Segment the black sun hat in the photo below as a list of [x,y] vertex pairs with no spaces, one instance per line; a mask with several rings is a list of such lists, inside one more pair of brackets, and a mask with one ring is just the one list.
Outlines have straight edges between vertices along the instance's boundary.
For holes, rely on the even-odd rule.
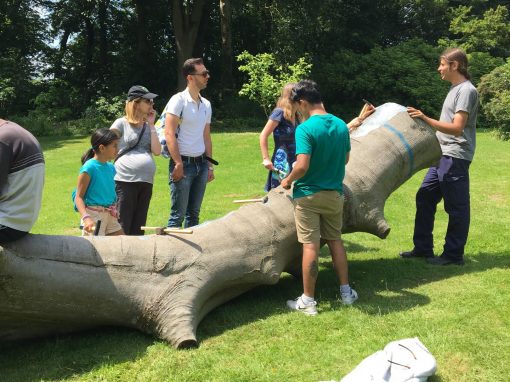
[[130,101],[138,98],[151,99],[155,98],[159,95],[149,92],[149,91],[146,87],[138,85],[134,85],[136,86],[133,86],[129,89],[127,97],[129,102]]

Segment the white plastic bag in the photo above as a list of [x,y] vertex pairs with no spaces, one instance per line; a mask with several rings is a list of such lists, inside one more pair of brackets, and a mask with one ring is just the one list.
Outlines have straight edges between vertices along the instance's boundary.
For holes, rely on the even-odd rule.
[[424,382],[436,372],[436,360],[428,350],[418,338],[410,338],[396,341],[389,343],[384,349],[373,354],[366,358],[352,371],[341,380],[341,382]]

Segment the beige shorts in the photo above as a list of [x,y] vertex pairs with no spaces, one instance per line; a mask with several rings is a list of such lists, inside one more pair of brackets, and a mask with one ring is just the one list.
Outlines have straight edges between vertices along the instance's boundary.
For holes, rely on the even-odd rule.
[[[116,217],[112,216],[109,210],[105,208],[98,206],[89,206],[95,209],[93,210],[87,207],[86,206],[86,211],[88,215],[90,215],[93,220],[97,226],[97,220],[101,220],[101,225],[99,229],[98,235],[101,236],[109,235],[122,229],[122,228]],[[93,232],[88,232],[82,229],[82,236],[93,236]],[[83,225],[83,218],[81,221],[81,225]],[[101,209],[103,211],[96,211]]]
[[314,194],[296,199],[295,213],[295,217],[298,239],[299,243],[315,243],[319,242],[321,238],[325,240],[335,240],[340,239],[342,226],[344,197],[335,190],[329,190],[327,191],[321,191]]

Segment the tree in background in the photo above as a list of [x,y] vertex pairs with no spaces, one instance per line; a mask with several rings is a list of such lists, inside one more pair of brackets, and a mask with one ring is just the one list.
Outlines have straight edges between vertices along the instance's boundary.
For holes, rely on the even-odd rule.
[[497,7],[484,10],[482,14],[473,14],[473,6],[461,6],[449,9],[452,18],[449,30],[454,36],[450,38],[443,38],[439,40],[439,45],[444,48],[452,46],[456,46],[461,48],[468,53],[470,61],[470,66],[469,70],[472,77],[472,82],[476,85],[482,76],[504,63],[504,59],[510,55],[510,20],[507,6],[499,5]]
[[221,74],[220,78],[222,83],[222,88],[228,92],[231,92],[233,87],[233,58],[232,35],[232,6],[230,0],[220,0],[220,11],[221,33]]
[[272,106],[279,83],[266,85],[268,97],[238,97],[239,87],[247,78],[246,72],[236,70],[238,65],[248,65],[233,59],[245,51],[255,55],[270,53],[276,63],[296,62],[304,55],[313,67],[310,76],[319,83],[328,109],[341,115],[353,114],[359,109],[361,97],[376,103],[391,101],[418,105],[428,112],[437,114],[445,90],[436,74],[437,55],[444,46],[459,45],[465,48],[470,58],[470,70],[475,84],[486,74],[503,64],[510,54],[508,0],[385,0],[325,0],[318,2],[305,2],[297,0],[250,0],[239,2],[228,0],[5,0],[0,5],[0,106],[4,114],[27,114],[35,108],[40,116],[62,121],[102,114],[97,105],[117,96],[123,97],[132,84],[143,84],[158,94],[156,109],[161,110],[167,98],[184,85],[181,73],[182,62],[191,56],[204,58],[212,76],[205,94],[215,105],[214,118],[257,117],[251,98],[264,103],[261,111]]
[[510,59],[503,65],[498,67],[486,75],[482,77],[480,84],[478,88],[484,115],[492,126],[497,129],[499,137],[506,140],[510,140]]
[[6,116],[13,113],[19,113],[29,109],[31,100],[33,100],[39,91],[40,82],[34,81],[42,69],[44,56],[46,52],[46,47],[44,35],[44,20],[39,10],[43,2],[36,0],[5,0],[0,3],[0,115]]
[[433,115],[439,115],[442,102],[447,90],[435,70],[438,60],[439,50],[420,39],[414,39],[394,46],[386,47],[375,46],[368,54],[362,54],[347,50],[335,52],[329,57],[317,64],[318,69],[314,75],[322,84],[322,91],[329,103],[325,105],[334,112],[347,118],[354,115],[362,105],[362,98],[368,99],[376,105],[387,102],[394,102],[404,105],[417,105],[427,113]]
[[204,29],[207,22],[207,18],[210,1],[204,0],[196,0],[192,1],[186,0],[172,0],[172,24],[176,42],[177,64],[177,71],[178,87],[181,91],[186,85],[185,79],[182,75],[182,67],[185,60],[191,57],[202,57],[203,53],[203,48],[201,45],[202,40],[199,32]]
[[300,57],[295,64],[278,63],[274,55],[267,53],[253,55],[245,51],[238,56],[237,60],[243,64],[239,66],[239,70],[248,75],[248,81],[242,85],[239,95],[247,97],[254,102],[260,105],[267,117],[274,106],[283,86],[290,82],[297,82],[309,75],[312,65],[307,57]]

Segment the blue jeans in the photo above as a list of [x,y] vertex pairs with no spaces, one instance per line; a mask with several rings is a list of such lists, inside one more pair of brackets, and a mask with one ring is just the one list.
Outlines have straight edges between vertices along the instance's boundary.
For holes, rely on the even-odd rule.
[[204,159],[203,161],[195,163],[191,162],[183,162],[184,177],[176,183],[172,179],[172,173],[175,166],[174,162],[170,160],[169,169],[169,182],[171,193],[171,212],[167,227],[181,227],[184,219],[184,228],[198,225],[200,210],[206,187],[208,178],[208,162]]
[[464,249],[468,236],[470,221],[469,165],[469,161],[448,156],[442,156],[438,166],[429,169],[416,196],[416,210],[414,234],[413,239],[415,251],[421,253],[433,253],[433,232],[436,209],[437,204],[443,199],[445,209],[449,216],[448,225],[442,255],[455,260],[462,260],[464,253]]

